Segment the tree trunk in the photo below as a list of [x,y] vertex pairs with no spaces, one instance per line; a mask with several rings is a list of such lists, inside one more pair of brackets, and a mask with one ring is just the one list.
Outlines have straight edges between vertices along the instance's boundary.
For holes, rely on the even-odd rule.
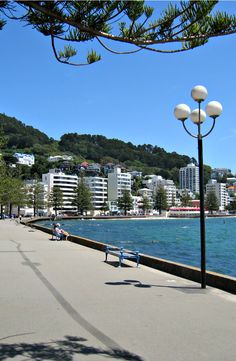
[[12,203],[10,203],[9,206],[9,216],[11,219],[12,215]]

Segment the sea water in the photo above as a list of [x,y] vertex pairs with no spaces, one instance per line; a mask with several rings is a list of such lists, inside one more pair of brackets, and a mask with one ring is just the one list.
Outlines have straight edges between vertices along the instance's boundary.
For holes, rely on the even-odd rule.
[[[112,245],[131,250],[137,250],[142,253],[149,255],[190,265],[200,267],[200,224],[199,219],[133,219],[131,220],[61,220],[61,227],[70,233]],[[208,270],[236,277],[236,218],[210,218],[206,220],[206,257],[207,261],[206,268]],[[46,227],[51,227],[52,221],[42,222]]]

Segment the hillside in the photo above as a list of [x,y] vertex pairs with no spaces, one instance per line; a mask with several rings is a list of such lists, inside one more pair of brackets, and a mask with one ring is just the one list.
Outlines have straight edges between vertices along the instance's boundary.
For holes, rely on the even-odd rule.
[[48,155],[67,154],[74,156],[74,163],[86,160],[104,164],[108,162],[120,163],[132,170],[133,169],[142,171],[146,174],[159,174],[167,178],[178,180],[178,169],[183,166],[194,160],[185,155],[180,155],[175,152],[170,153],[159,147],[150,144],[134,145],[130,142],[127,143],[117,139],[109,139],[104,136],[100,135],[79,134],[75,133],[64,134],[59,141],[50,138],[45,134],[31,126],[26,125],[20,121],[4,114],[0,114],[0,122],[2,135],[5,140],[2,145],[2,154],[9,155],[13,154],[17,151],[28,153],[33,153],[36,157],[36,164],[31,171],[40,175],[40,172],[50,166],[47,161]]

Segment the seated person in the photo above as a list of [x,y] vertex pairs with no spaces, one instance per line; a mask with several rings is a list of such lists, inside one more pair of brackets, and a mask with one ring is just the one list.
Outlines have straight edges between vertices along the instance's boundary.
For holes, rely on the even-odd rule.
[[55,235],[56,239],[57,240],[62,240],[63,236],[62,232],[61,234],[60,224],[58,223],[54,223],[53,225],[53,229],[52,232],[54,237]]
[[69,235],[69,233],[64,230],[60,228],[60,224],[58,223],[54,223],[53,226],[53,235],[55,235],[57,240],[63,240],[65,236],[65,239],[66,241]]

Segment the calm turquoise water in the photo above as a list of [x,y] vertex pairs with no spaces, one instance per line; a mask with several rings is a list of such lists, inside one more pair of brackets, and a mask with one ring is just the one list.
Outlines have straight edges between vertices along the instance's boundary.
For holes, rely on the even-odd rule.
[[[199,219],[187,219],[181,220],[169,219],[165,220],[65,220],[61,221],[61,226],[72,234],[81,236],[117,246],[121,246],[127,249],[134,250],[138,250],[142,253],[198,267],[200,267],[200,232]],[[206,240],[207,262],[207,269],[213,271],[236,277],[236,218],[212,218],[206,220]],[[43,222],[44,226],[51,227],[52,222]]]

